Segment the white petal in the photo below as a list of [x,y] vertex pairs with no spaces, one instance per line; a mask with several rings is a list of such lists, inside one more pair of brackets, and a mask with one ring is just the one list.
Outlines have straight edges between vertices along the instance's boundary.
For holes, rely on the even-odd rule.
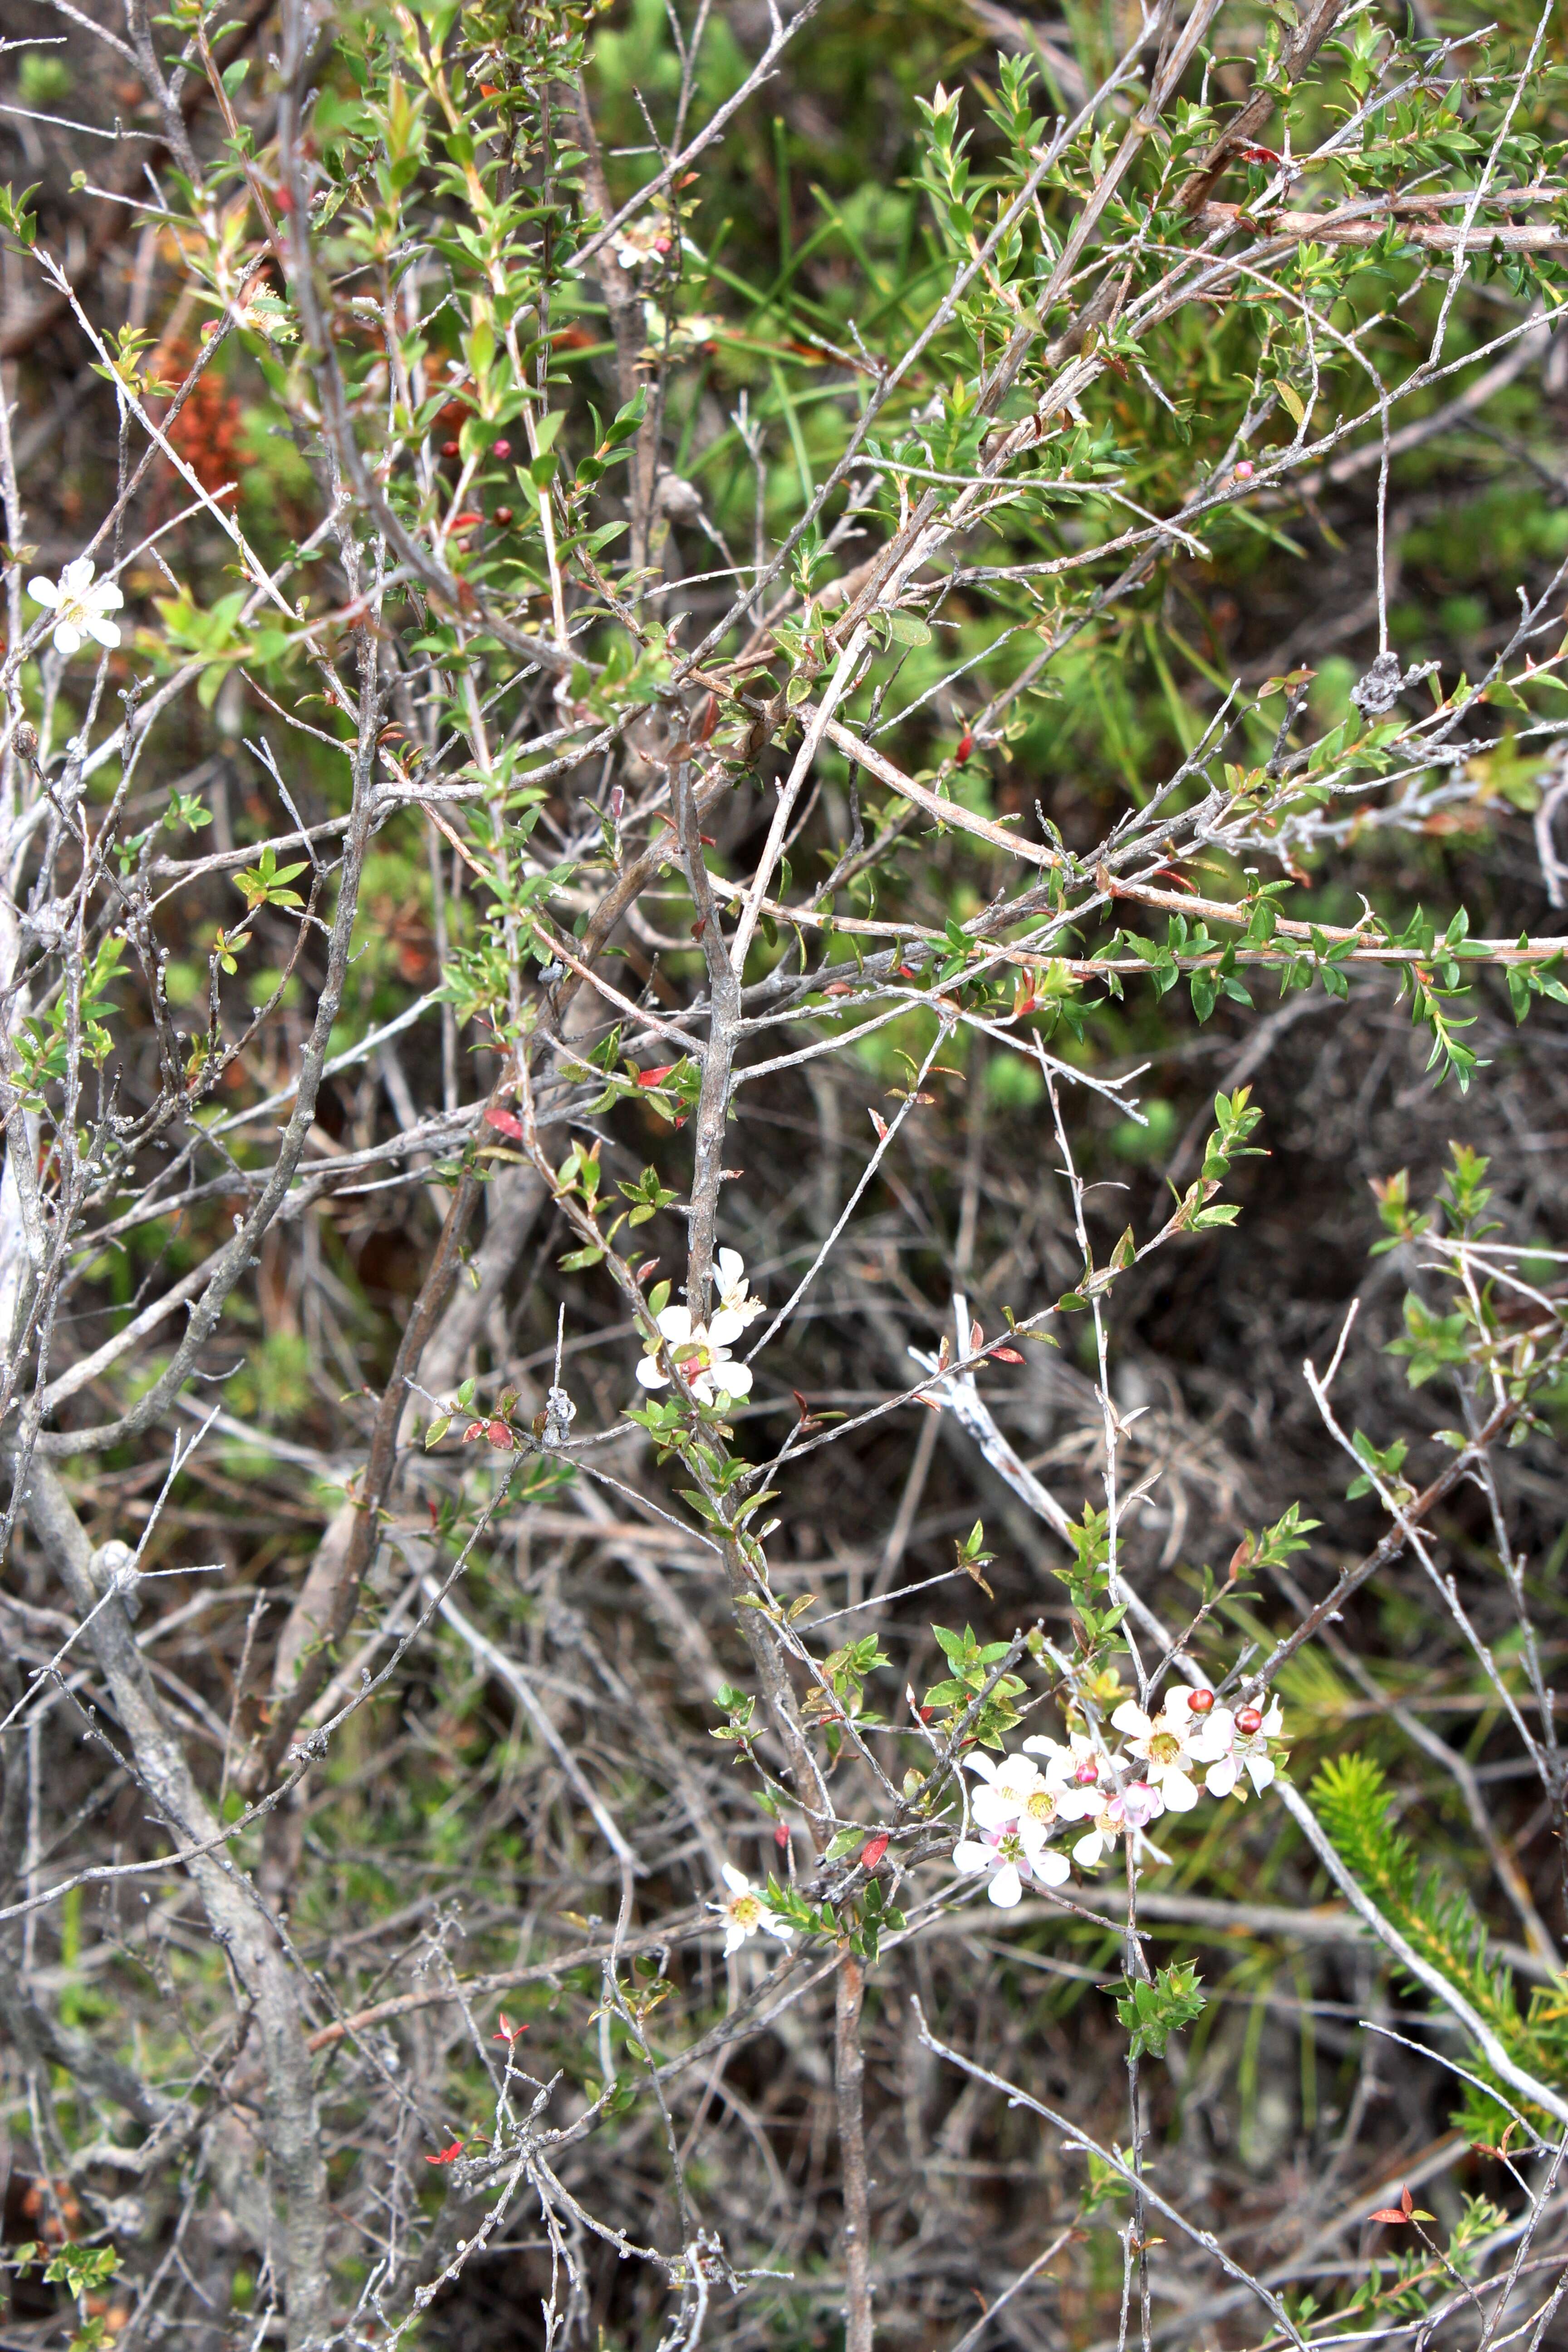
[[55,583],[42,577],[36,577],[28,583],[27,593],[33,600],[51,609],[59,604],[59,592]]
[[666,1339],[678,1344],[690,1341],[694,1328],[690,1311],[686,1306],[671,1305],[663,1309],[657,1318],[658,1328]]
[[1057,1802],[1059,1815],[1065,1820],[1079,1820],[1091,1817],[1101,1809],[1102,1794],[1098,1789],[1069,1787],[1058,1792]]
[[960,1840],[954,1847],[952,1859],[954,1865],[961,1873],[971,1874],[988,1870],[995,1860],[995,1848],[973,1839]]
[[717,1263],[721,1286],[723,1290],[733,1290],[744,1276],[743,1259],[739,1252],[731,1248],[722,1247],[717,1252]]
[[724,1348],[740,1336],[746,1327],[746,1318],[730,1307],[721,1307],[719,1311],[710,1318],[707,1327],[709,1338],[715,1347]]
[[711,1375],[712,1388],[733,1398],[742,1399],[750,1393],[753,1380],[753,1372],[751,1366],[727,1360],[715,1368]]
[[721,1876],[733,1894],[742,1895],[750,1890],[750,1879],[731,1864],[726,1862],[721,1866]]
[[640,1360],[637,1369],[637,1379],[641,1386],[648,1390],[659,1389],[669,1385],[669,1375],[661,1369],[657,1359],[650,1355]]
[[1178,1768],[1171,1768],[1164,1772],[1161,1784],[1161,1791],[1166,1807],[1173,1811],[1184,1812],[1194,1809],[1198,1801],[1198,1791],[1194,1782]]
[[53,633],[53,644],[61,653],[68,656],[74,655],[80,647],[83,639],[79,631],[72,623],[62,621],[56,625]]
[[1055,1759],[1070,1759],[1071,1751],[1064,1748],[1055,1739],[1044,1735],[1036,1735],[1026,1738],[1021,1744],[1022,1752],[1033,1755],[1041,1755]]
[[1153,1728],[1151,1720],[1135,1702],[1126,1701],[1118,1707],[1111,1717],[1112,1726],[1122,1731],[1146,1740]]
[[1069,1866],[1066,1857],[1058,1849],[1050,1848],[1036,1859],[1033,1865],[1036,1875],[1046,1885],[1059,1885],[1067,1882],[1070,1875]]
[[1207,1719],[1207,1729],[1217,1736],[1228,1746],[1235,1734],[1235,1719],[1233,1712],[1226,1708],[1216,1706]]
[[1184,1685],[1175,1685],[1164,1696],[1163,1711],[1172,1728],[1180,1731],[1183,1727],[1189,1714],[1192,1693]]
[[973,1771],[988,1782],[994,1782],[1001,1769],[997,1762],[979,1749],[963,1759],[965,1767]]
[[740,1949],[747,1938],[748,1930],[737,1922],[731,1920],[727,1931],[723,1949],[726,1957]]
[[1081,1866],[1091,1868],[1098,1865],[1106,1849],[1106,1842],[1100,1831],[1093,1831],[1078,1840],[1072,1850],[1074,1858]]
[[112,582],[103,582],[94,591],[90,599],[100,609],[111,611],[119,609],[124,604],[124,596],[118,584]]
[[84,625],[88,635],[106,649],[119,646],[122,634],[118,625],[89,612],[85,617]]
[[1015,1907],[1021,1899],[1023,1890],[1021,1878],[1017,1870],[1012,1864],[1005,1864],[993,1877],[987,1891],[990,1901],[1000,1907]]
[[1235,1786],[1237,1777],[1237,1768],[1234,1757],[1226,1756],[1210,1768],[1205,1777],[1205,1785],[1210,1794],[1217,1799],[1227,1797]]
[[1019,1811],[1017,1800],[1006,1789],[994,1785],[977,1790],[973,1800],[972,1810],[973,1820],[984,1828],[1001,1829],[1013,1822]]
[[795,1930],[790,1923],[774,1914],[766,1912],[762,1916],[761,1925],[769,1935],[779,1940],[786,1942],[792,1939]]
[[1227,1752],[1230,1743],[1228,1734],[1223,1736],[1218,1730],[1210,1727],[1205,1727],[1188,1738],[1185,1744],[1188,1755],[1202,1762],[1215,1761]]
[[79,595],[85,592],[93,579],[95,565],[91,559],[79,556],[65,566],[61,575],[61,588],[67,593]]
[[1266,1714],[1262,1727],[1263,1733],[1268,1737],[1279,1736],[1283,1728],[1282,1708],[1279,1701],[1275,1700]]
[[1271,1759],[1265,1756],[1249,1756],[1246,1759],[1246,1769],[1256,1790],[1259,1792],[1271,1783],[1276,1775],[1276,1769]]

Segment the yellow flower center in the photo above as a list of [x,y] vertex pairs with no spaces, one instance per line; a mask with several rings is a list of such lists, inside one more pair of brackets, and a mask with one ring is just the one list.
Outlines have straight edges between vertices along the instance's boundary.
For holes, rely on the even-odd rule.
[[1176,1763],[1181,1756],[1181,1741],[1172,1733],[1161,1732],[1153,1734],[1149,1742],[1150,1760],[1165,1767]]
[[1058,1809],[1056,1799],[1049,1790],[1042,1788],[1032,1792],[1027,1801],[1026,1810],[1030,1818],[1040,1822],[1049,1822],[1055,1820]]
[[731,1916],[737,1924],[748,1928],[757,1924],[762,1915],[762,1906],[757,1896],[748,1894],[734,1897],[729,1907]]

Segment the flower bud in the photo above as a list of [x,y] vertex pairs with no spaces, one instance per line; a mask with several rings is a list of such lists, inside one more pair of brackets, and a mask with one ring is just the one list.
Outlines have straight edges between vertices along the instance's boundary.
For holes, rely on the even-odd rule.
[[1237,1730],[1244,1737],[1250,1737],[1261,1730],[1263,1719],[1262,1713],[1258,1707],[1249,1706],[1239,1710],[1236,1718]]
[[1236,465],[1234,471],[1236,478],[1245,481],[1252,479],[1255,469],[1251,460],[1242,460]]
[[454,438],[443,442],[441,446],[441,456],[446,458],[457,458],[460,453],[460,443]]
[[511,457],[511,445],[509,439],[502,437],[498,439],[492,444],[491,454],[494,458],[503,462]]
[[492,519],[497,525],[504,527],[510,525],[514,518],[514,511],[511,508],[502,506],[494,510]]
[[1074,1777],[1076,1784],[1081,1787],[1094,1786],[1099,1780],[1099,1763],[1094,1758],[1084,1758],[1078,1766]]
[[1215,1695],[1212,1689],[1195,1689],[1190,1693],[1188,1701],[1189,1710],[1193,1715],[1206,1716],[1213,1708],[1215,1702]]

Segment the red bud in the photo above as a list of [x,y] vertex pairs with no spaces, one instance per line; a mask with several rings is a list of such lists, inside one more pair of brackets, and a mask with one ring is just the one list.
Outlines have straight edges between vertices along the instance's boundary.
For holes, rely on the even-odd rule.
[[511,457],[511,446],[509,439],[502,437],[494,442],[491,448],[491,456],[499,460],[505,461]]
[[775,1824],[774,1840],[776,1846],[782,1851],[787,1850],[790,1840],[790,1832],[787,1825],[783,1821]]
[[963,764],[968,761],[973,747],[973,740],[972,732],[966,730],[959,741],[954,756],[956,763]]
[[1236,1718],[1237,1730],[1246,1737],[1251,1737],[1261,1729],[1263,1719],[1261,1711],[1255,1706],[1246,1706],[1239,1711]]
[[445,441],[441,446],[441,455],[447,458],[457,458],[460,453],[460,446],[458,441],[455,438]]
[[1189,1709],[1191,1713],[1201,1716],[1208,1715],[1215,1702],[1215,1695],[1213,1690],[1205,1688],[1192,1691],[1189,1696]]
[[510,525],[514,519],[514,511],[511,508],[503,506],[495,509],[492,519],[497,525],[504,527]]

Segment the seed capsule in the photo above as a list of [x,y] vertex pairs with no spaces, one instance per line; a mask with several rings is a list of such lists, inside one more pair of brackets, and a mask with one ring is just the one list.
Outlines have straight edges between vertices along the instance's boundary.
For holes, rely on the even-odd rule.
[[441,444],[441,455],[446,458],[457,458],[460,453],[460,445],[457,439],[448,439]]
[[1261,1730],[1263,1719],[1261,1711],[1255,1706],[1248,1706],[1239,1710],[1236,1718],[1237,1730],[1245,1737],[1250,1737]]
[[495,509],[492,518],[496,524],[503,527],[510,525],[514,518],[514,511],[511,508],[503,506]]

